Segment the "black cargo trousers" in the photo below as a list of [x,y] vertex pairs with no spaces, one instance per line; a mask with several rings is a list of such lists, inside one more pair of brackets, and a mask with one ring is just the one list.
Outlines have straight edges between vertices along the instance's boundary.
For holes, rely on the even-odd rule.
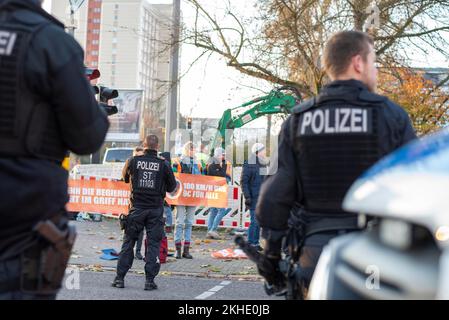
[[132,266],[134,258],[134,249],[135,244],[138,239],[140,234],[144,228],[146,229],[147,239],[147,244],[145,260],[145,274],[147,280],[154,280],[160,269],[160,264],[159,255],[161,242],[164,232],[164,227],[163,206],[159,208],[143,209],[134,208],[130,211],[127,219],[127,223],[125,231],[124,238],[117,265],[117,273],[118,277],[124,278],[127,273]]

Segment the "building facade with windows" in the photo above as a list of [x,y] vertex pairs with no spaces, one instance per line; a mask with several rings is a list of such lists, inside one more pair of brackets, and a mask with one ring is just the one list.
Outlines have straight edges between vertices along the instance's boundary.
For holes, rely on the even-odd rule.
[[[143,90],[143,102],[141,117],[141,136],[151,133],[159,133],[165,125],[165,113],[168,102],[170,52],[172,17],[172,4],[152,4],[145,0],[87,0],[75,14],[76,26],[75,37],[85,50],[85,63],[87,67],[98,68],[101,73],[100,84],[119,89],[138,89]],[[69,21],[68,1],[52,1],[51,13],[57,17],[67,25]]]

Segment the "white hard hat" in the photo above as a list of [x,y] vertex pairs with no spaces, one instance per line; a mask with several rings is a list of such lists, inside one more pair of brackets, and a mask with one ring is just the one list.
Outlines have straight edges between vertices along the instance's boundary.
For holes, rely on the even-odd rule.
[[214,157],[216,157],[217,158],[222,156],[225,152],[225,150],[223,148],[219,147],[215,149],[214,152]]
[[263,151],[265,149],[265,145],[261,143],[255,143],[252,147],[252,153],[256,154],[257,153]]

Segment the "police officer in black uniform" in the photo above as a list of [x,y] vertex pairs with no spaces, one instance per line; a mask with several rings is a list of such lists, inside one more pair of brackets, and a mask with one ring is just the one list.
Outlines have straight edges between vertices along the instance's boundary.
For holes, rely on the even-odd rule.
[[342,201],[351,184],[367,169],[384,156],[412,140],[416,137],[408,116],[403,109],[386,98],[376,94],[377,74],[373,39],[367,34],[356,31],[344,31],[334,35],[327,44],[323,58],[324,67],[332,82],[323,88],[319,95],[299,105],[284,124],[279,139],[277,172],[267,178],[262,187],[256,211],[258,221],[263,230],[263,236],[266,240],[265,257],[268,270],[258,270],[271,279],[280,279],[278,264],[282,245],[282,240],[287,234],[287,245],[295,249],[299,259],[299,274],[303,286],[307,289],[322,249],[332,238],[342,233],[358,229],[357,216],[346,212],[342,208]]
[[145,258],[145,273],[146,277],[145,290],[155,290],[158,286],[153,282],[160,269],[159,253],[162,237],[163,239],[165,220],[163,216],[163,205],[166,192],[173,192],[176,187],[176,181],[170,165],[167,161],[157,155],[158,146],[158,137],[154,135],[150,135],[144,140],[145,155],[133,157],[127,161],[123,170],[123,178],[126,183],[131,182],[130,210],[124,226],[125,231],[124,240],[117,265],[117,275],[112,284],[112,286],[119,288],[124,288],[124,277],[131,267],[134,259],[133,252],[134,245],[138,238],[140,233],[145,227],[147,234],[147,252]]
[[68,200],[68,172],[60,166],[68,150],[82,155],[96,152],[102,146],[109,124],[106,113],[101,110],[96,101],[93,91],[84,74],[83,51],[76,41],[64,31],[64,25],[43,10],[39,0],[0,0],[0,238],[0,299],[54,299],[61,283],[74,239],[74,231],[68,227],[65,206]]

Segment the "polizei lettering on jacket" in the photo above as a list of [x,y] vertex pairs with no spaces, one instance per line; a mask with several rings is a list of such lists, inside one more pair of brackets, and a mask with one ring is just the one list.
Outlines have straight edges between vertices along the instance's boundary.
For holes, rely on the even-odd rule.
[[160,170],[160,163],[151,162],[143,161],[139,160],[141,161],[137,161],[137,169],[145,170],[158,171]]
[[299,129],[300,135],[311,135],[334,134],[365,133],[371,132],[372,122],[372,115],[371,110],[364,108],[355,108],[333,107],[328,108],[321,108],[305,112],[302,116]]
[[3,30],[0,30],[0,55],[6,56],[10,56],[11,55],[16,41],[17,35],[16,33]]
[[158,177],[160,173],[160,162],[154,162],[142,160],[137,160],[136,167],[138,173],[137,188],[149,189],[153,190],[159,188],[158,184],[159,180]]

